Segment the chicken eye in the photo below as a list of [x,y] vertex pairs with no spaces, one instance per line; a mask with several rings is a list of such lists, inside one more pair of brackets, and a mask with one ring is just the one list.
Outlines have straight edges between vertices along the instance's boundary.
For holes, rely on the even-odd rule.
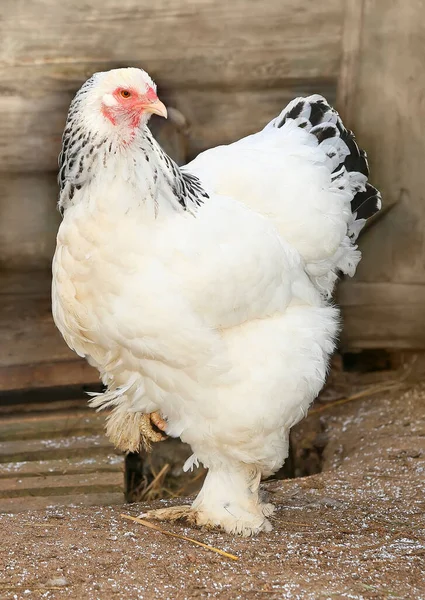
[[130,91],[128,90],[121,90],[120,95],[124,98],[129,98],[131,95]]

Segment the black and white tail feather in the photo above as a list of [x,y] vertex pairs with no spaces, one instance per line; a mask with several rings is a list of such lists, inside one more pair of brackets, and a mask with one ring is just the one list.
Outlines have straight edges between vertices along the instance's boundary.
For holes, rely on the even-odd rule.
[[352,197],[351,202],[352,217],[347,224],[347,235],[342,243],[330,269],[328,264],[313,263],[306,266],[308,273],[325,295],[330,296],[339,272],[353,276],[361,255],[355,243],[368,218],[372,217],[381,207],[381,196],[379,191],[368,182],[369,172],[366,152],[358,147],[353,133],[345,127],[336,110],[332,108],[321,95],[313,95],[308,97],[294,99],[267,127],[280,128],[291,119],[298,126],[317,138],[317,142],[326,154],[326,164],[331,172],[331,180],[336,189],[348,191]]

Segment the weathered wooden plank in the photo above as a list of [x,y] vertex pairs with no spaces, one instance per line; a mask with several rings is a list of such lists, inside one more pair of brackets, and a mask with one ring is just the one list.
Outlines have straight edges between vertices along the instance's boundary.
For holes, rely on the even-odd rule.
[[0,346],[2,350],[0,357],[0,391],[81,384],[98,383],[99,379],[98,373],[83,360],[79,358],[68,348],[54,324],[51,313],[50,287],[51,273],[41,272],[0,273]]
[[31,461],[57,459],[69,457],[94,456],[110,453],[113,449],[110,443],[104,435],[98,434],[91,435],[82,435],[59,439],[29,440],[23,441],[17,440],[4,442],[0,444],[0,463],[7,463],[15,461]]
[[[60,216],[56,208],[57,190],[56,175],[52,173],[36,177],[30,175],[12,174],[0,176],[0,269],[24,269],[28,270],[44,268],[49,269],[55,246],[55,239],[60,220]],[[14,147],[18,155],[29,150],[23,145],[18,148],[19,138],[26,136],[18,133],[16,140],[12,141],[13,134],[7,123],[2,120],[0,127],[0,136],[12,136],[7,142],[5,151],[13,152]],[[46,138],[39,143],[51,145],[50,141]],[[2,277],[0,279],[0,293],[3,293]],[[40,155],[44,154],[42,149],[34,152]],[[32,139],[32,134],[28,132],[28,139]],[[15,122],[17,132],[19,129],[18,122]]]
[[51,313],[51,300],[49,296],[44,297],[32,296],[13,296],[1,295],[0,300],[0,345],[3,350],[0,360],[1,367],[19,364],[31,364],[35,362],[42,362],[72,360],[75,356],[62,340],[60,334],[54,325]]
[[370,304],[378,306],[383,306],[396,304],[400,305],[413,306],[417,304],[425,306],[425,285],[417,284],[404,284],[392,282],[368,283],[346,280],[339,284],[337,292],[337,299],[339,304],[344,307],[353,306],[357,307]]
[[27,496],[20,498],[10,498],[0,499],[0,512],[16,513],[42,509],[49,507],[49,508],[65,506],[99,506],[106,505],[123,504],[124,500],[123,494],[119,492],[105,492],[101,493],[78,494],[67,496],[66,495],[46,496],[42,497],[38,496],[32,497]]
[[18,439],[23,440],[32,439],[53,438],[51,439],[63,438],[71,434],[72,436],[90,433],[96,433],[100,431],[104,428],[106,415],[92,410],[84,411],[70,411],[62,413],[27,415],[23,415],[3,417],[0,423],[0,441]]
[[[415,305],[412,310],[411,306],[403,304],[401,305],[389,305],[382,308],[375,306],[367,305],[360,307],[350,307],[343,310],[343,330],[340,337],[340,346],[343,351],[379,348],[393,350],[425,350],[425,329],[423,317],[423,306]],[[398,324],[392,327],[394,323]]]
[[28,496],[45,496],[65,494],[112,492],[120,492],[123,488],[123,473],[117,472],[104,472],[100,473],[90,473],[27,477],[18,477],[14,476],[6,478],[0,478],[0,498]]
[[360,62],[361,35],[363,24],[365,0],[344,0],[345,7],[343,25],[342,46],[340,69],[338,81],[338,108],[340,112],[348,118],[350,118],[350,110],[352,110],[352,99],[354,96],[358,79],[358,70]]
[[[280,83],[283,79],[298,78],[336,77],[338,71],[343,7],[338,0],[306,0],[302,3],[291,0],[260,2],[253,0],[185,0],[158,0],[153,4],[144,0],[109,0],[88,3],[83,0],[60,4],[55,0],[2,0],[0,63],[6,71],[1,77],[4,88],[10,94],[17,91],[21,97],[20,81],[42,81],[43,89],[26,86],[25,93],[42,99],[48,80],[56,91],[63,81],[84,79],[95,70],[140,63],[155,76],[173,87],[189,87],[251,85],[255,87]],[[18,68],[28,69],[23,78]],[[47,75],[40,77],[40,69]]]
[[[425,73],[423,67],[425,59],[425,9],[422,0],[403,1],[399,0],[350,0],[348,4],[352,11],[359,11],[358,4],[362,4],[361,24],[355,27],[361,30],[353,47],[359,59],[350,62],[350,52],[345,54],[344,78],[341,82],[349,91],[340,90],[341,110],[348,126],[354,130],[360,143],[368,152],[371,165],[372,181],[382,190],[384,203],[397,204],[376,226],[367,233],[361,243],[364,256],[358,270],[357,281],[374,282],[425,283],[425,263],[423,259],[423,249],[425,245],[425,207],[423,177],[423,158],[425,154],[425,122],[423,118],[423,92],[425,85]],[[412,344],[418,344],[423,318],[418,314],[417,330],[409,316],[411,330],[405,330],[405,335],[413,335]],[[401,316],[401,312],[397,310],[385,317],[392,320]],[[347,23],[345,35],[352,37],[351,24]],[[379,322],[384,323],[382,314]]]
[[344,351],[367,348],[425,350],[425,319],[423,318],[425,302],[425,285],[416,285],[389,283],[363,283],[346,281],[339,286],[337,302],[342,305],[343,326],[340,338],[340,345]]
[[93,410],[88,405],[88,398],[41,401],[36,400],[32,401],[20,401],[20,398],[15,398],[15,401],[11,400],[9,395],[8,399],[3,400],[4,404],[0,404],[0,417],[3,418],[6,416],[13,416],[17,417],[19,415],[24,416],[30,414],[34,415],[41,414],[48,414],[54,412],[60,414],[74,409],[88,412]]
[[[79,385],[99,384],[99,375],[96,369],[92,368],[84,359],[73,359],[66,361],[57,361],[31,364],[15,365],[0,368],[0,392],[16,390],[25,390],[39,388],[57,387]],[[37,361],[37,356],[35,353],[32,360]],[[18,352],[17,360],[20,356]]]
[[45,297],[50,294],[51,282],[52,278],[51,269],[46,270],[28,271],[5,270],[0,272],[0,297],[5,295],[22,296],[38,296]]
[[124,472],[124,456],[115,454],[111,453],[99,456],[73,457],[68,458],[47,460],[0,463],[0,478],[11,477],[26,477],[60,475],[84,473],[119,472]]
[[[54,325],[51,313],[51,300],[50,296],[51,278],[51,273],[47,271],[15,272],[5,271],[0,273],[0,346],[4,350],[0,356],[0,373],[2,367],[7,367],[38,363],[45,361],[64,361],[75,360],[75,356],[66,345]],[[2,385],[0,377],[0,389],[7,389]]]
[[27,477],[18,477],[14,476],[6,478],[0,478],[0,498],[30,495],[46,496],[53,495],[77,493],[99,493],[104,491],[115,492],[120,492],[123,487],[123,473],[117,472],[103,472],[101,473],[90,473]]

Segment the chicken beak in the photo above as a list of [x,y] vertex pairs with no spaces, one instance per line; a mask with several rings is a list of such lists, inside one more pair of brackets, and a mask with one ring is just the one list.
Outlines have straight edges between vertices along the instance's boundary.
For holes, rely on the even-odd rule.
[[167,118],[167,110],[164,104],[158,99],[157,99],[151,103],[148,104],[143,106],[143,109],[147,112],[153,113],[165,118]]

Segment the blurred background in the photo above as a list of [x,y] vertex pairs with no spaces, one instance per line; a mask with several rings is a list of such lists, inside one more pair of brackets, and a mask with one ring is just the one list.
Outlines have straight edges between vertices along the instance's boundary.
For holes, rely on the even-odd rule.
[[[425,6],[423,0],[262,0],[155,0],[77,0],[69,3],[56,0],[1,0],[0,11],[0,408],[2,416],[0,460],[7,483],[0,495],[0,508],[9,509],[20,497],[24,507],[45,505],[47,494],[59,499],[71,490],[87,503],[123,498],[123,458],[114,454],[102,435],[104,417],[86,409],[81,390],[98,382],[97,373],[68,349],[52,323],[50,303],[50,268],[60,216],[55,207],[57,160],[69,102],[79,87],[93,72],[124,66],[140,66],[147,70],[158,84],[159,97],[171,108],[168,122],[153,121],[153,129],[165,148],[181,165],[205,148],[232,141],[260,129],[294,97],[319,92],[335,105],[369,155],[373,182],[382,192],[385,205],[380,217],[367,228],[359,243],[365,255],[354,279],[340,283],[337,298],[343,309],[344,325],[340,346],[342,362],[349,367],[366,364],[389,369],[407,354],[425,349],[425,206],[423,176],[425,153]],[[26,487],[17,483],[16,474],[26,475]],[[46,472],[52,490],[46,492]]]

